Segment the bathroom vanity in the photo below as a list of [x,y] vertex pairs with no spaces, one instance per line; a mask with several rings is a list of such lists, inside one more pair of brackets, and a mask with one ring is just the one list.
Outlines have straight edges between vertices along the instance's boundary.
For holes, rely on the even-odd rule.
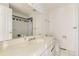
[[35,36],[37,37],[33,36],[35,37],[31,36],[33,37],[25,37],[19,38],[12,40],[10,40],[2,42],[3,45],[2,48],[0,44],[1,49],[0,50],[0,55],[5,56],[50,56],[54,55],[55,44],[56,42],[54,37],[43,37]]
[[[28,17],[24,18],[25,17],[19,17],[23,15],[18,16],[17,14],[13,14],[14,10],[11,9],[13,8],[9,8],[2,6],[0,6],[0,13],[1,11],[0,16],[1,14],[0,19],[1,19],[0,22],[1,23],[0,28],[1,28],[0,33],[1,33],[0,36],[0,56],[41,56],[54,55],[55,41],[54,37],[46,36],[37,36],[33,35],[35,36],[29,36],[35,33],[35,32],[39,33],[35,35],[42,35],[42,33],[40,32],[45,31],[40,28],[41,26],[39,28],[35,28],[38,27],[39,26],[38,21],[39,23],[39,18],[38,19],[37,22],[36,22],[35,17],[37,20],[36,16],[37,18],[36,14],[34,18],[34,15],[32,20],[32,18],[29,19]],[[35,23],[38,23],[37,24],[37,26],[36,25]],[[38,17],[40,16],[39,15],[38,13]],[[28,31],[30,33],[27,33]],[[40,20],[42,23],[41,19]],[[34,23],[34,19],[35,21]],[[44,24],[44,20],[43,23]],[[34,25],[34,29],[33,27]],[[44,27],[46,26],[42,26]],[[46,34],[45,32],[44,34]],[[15,16],[12,16],[13,15]],[[26,27],[27,26],[29,27]],[[27,29],[27,32],[26,31]]]

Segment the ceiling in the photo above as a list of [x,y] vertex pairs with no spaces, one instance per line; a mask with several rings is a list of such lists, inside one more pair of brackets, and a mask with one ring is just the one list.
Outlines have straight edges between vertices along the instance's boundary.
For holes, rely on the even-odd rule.
[[68,5],[70,3],[45,3],[44,5],[48,12],[49,11],[50,11],[60,7]]
[[[13,11],[15,11],[24,14],[24,15],[30,15],[32,13],[33,13],[35,8],[32,7],[33,7],[26,3],[10,3],[9,5],[10,5],[10,8],[12,8],[13,9]],[[43,9],[45,9],[45,11],[43,10],[43,12],[49,11],[53,9],[58,8],[58,7],[61,7],[61,6],[68,5],[67,3],[43,3],[41,4],[41,3],[38,4],[38,3],[37,4],[35,3],[35,5],[38,5],[38,6],[34,6],[41,10],[42,8],[38,8],[38,6],[43,6]],[[34,3],[33,3],[34,4]]]
[[18,12],[22,14],[27,15],[31,14],[33,12],[33,8],[27,4],[25,3],[12,3],[8,5],[10,6],[9,7],[13,9],[11,10]]
[[50,8],[56,8],[69,4],[67,3],[45,3],[44,5]]

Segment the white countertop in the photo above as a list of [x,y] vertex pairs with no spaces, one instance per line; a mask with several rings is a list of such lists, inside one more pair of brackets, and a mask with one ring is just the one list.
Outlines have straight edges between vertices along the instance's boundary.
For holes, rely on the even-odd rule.
[[[41,53],[45,51],[46,48],[47,48],[47,45],[51,39],[51,38],[38,38],[39,39],[31,40],[31,41],[26,41],[25,39],[24,42],[21,43],[19,43],[12,46],[10,46],[4,49],[0,49],[0,55],[5,55],[5,56],[33,56],[33,55],[36,56],[36,55],[40,55]],[[16,41],[16,40],[15,41]],[[17,42],[16,42],[17,43]]]

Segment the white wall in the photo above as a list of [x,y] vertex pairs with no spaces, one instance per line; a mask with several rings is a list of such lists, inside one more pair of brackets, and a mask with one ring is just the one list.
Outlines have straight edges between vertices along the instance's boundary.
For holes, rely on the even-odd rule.
[[44,16],[46,15],[41,13],[36,12],[31,15],[33,18],[33,35],[44,35],[48,33],[48,26],[47,21],[48,17]]
[[[67,49],[74,52],[75,55],[78,55],[78,30],[77,32],[78,28],[78,22],[77,24],[78,18],[78,12],[77,7],[73,4],[72,4],[58,8],[55,9],[50,12],[49,16],[50,20],[50,25],[49,23],[50,27],[49,30],[50,28],[50,34],[54,34],[60,42],[60,47]],[[73,29],[73,27],[77,27],[77,29]],[[63,36],[66,36],[66,38],[63,38]]]
[[47,10],[43,7],[46,7],[42,4],[38,3],[32,3],[30,4],[29,2],[29,5],[33,7],[33,8],[37,10],[35,11],[33,11],[31,15],[33,18],[33,35],[43,35],[48,34],[48,28],[49,30],[48,21],[47,11],[46,13]]

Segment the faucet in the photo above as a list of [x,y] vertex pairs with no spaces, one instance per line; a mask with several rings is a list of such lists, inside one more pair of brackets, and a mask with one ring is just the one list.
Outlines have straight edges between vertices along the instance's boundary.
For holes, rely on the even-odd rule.
[[32,37],[27,39],[30,40],[28,41],[35,40],[35,37]]

